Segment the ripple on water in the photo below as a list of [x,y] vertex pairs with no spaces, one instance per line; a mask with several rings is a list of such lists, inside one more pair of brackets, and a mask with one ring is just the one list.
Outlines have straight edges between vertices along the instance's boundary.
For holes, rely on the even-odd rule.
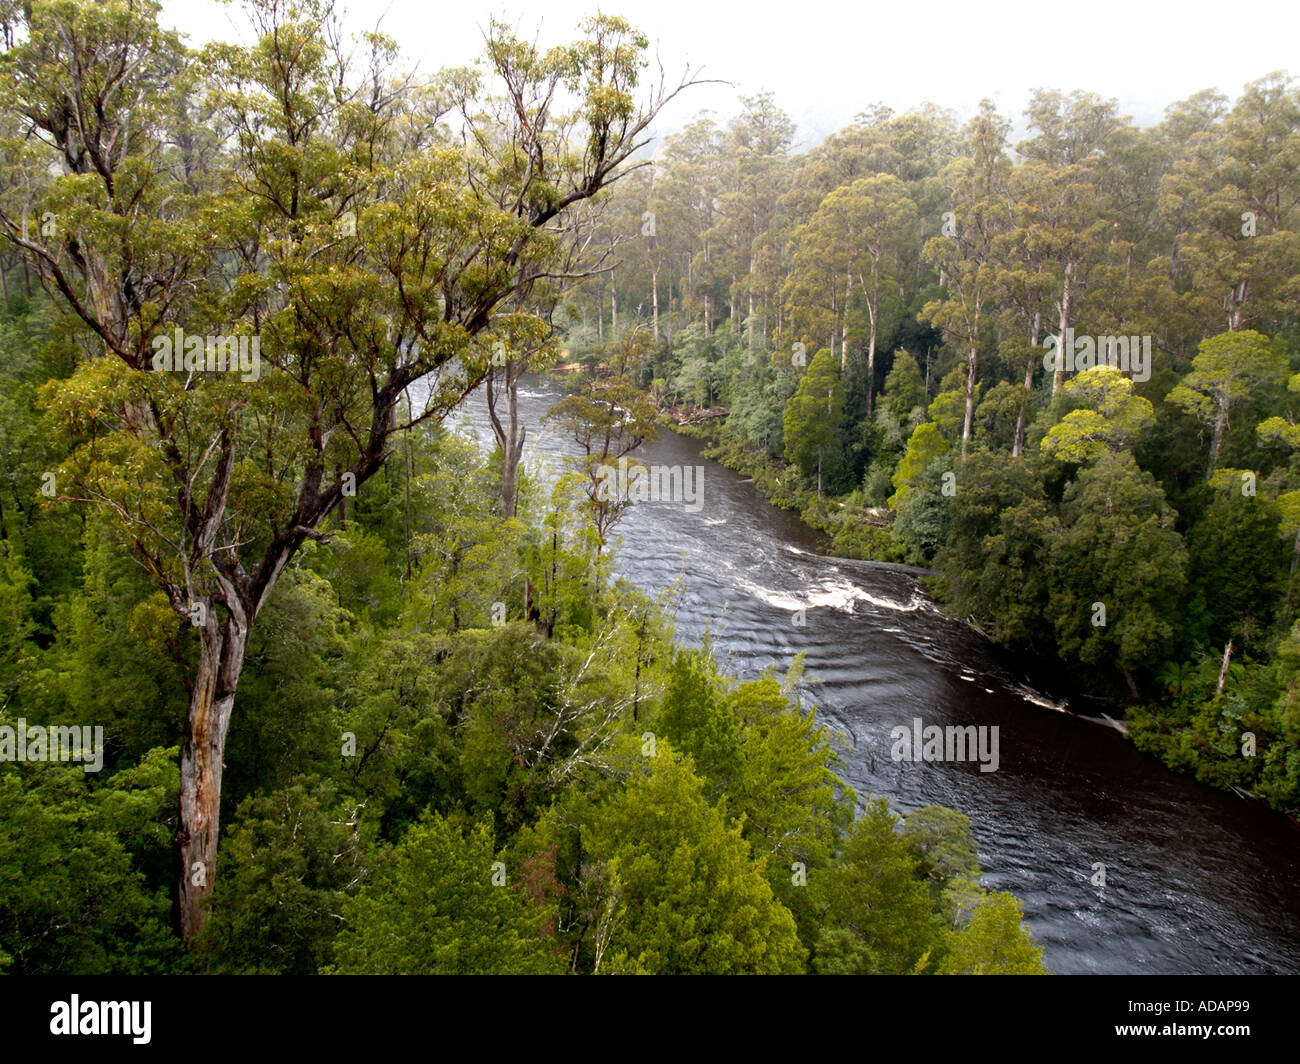
[[[700,458],[698,443],[667,433],[641,454],[647,463],[706,465],[704,519],[667,505],[633,506],[620,526],[623,543],[615,558],[619,575],[653,593],[682,577],[682,601],[676,617],[678,638],[695,643],[710,629],[716,654],[748,679],[774,661],[783,669],[797,652],[807,654],[806,703],[853,745],[843,756],[842,775],[861,797],[885,794],[901,813],[934,802],[960,808],[970,817],[987,886],[1012,892],[1023,901],[1026,923],[1044,948],[1047,966],[1061,973],[1300,972],[1300,837],[1287,822],[1255,805],[1178,777],[1138,752],[1116,732],[1067,713],[1060,692],[1043,691],[1016,673],[971,630],[942,616],[908,573],[817,556],[824,539],[793,516],[772,508],[736,474]],[[984,775],[973,765],[894,763],[889,756],[888,727],[917,716],[927,721],[995,724],[1000,728],[1001,767]],[[554,432],[536,432],[539,417],[559,392],[541,383],[521,393],[521,410],[531,435],[526,467],[552,476],[574,445]],[[467,409],[481,444],[490,438],[480,396]],[[1093,885],[1095,863],[1106,864],[1105,889]],[[792,621],[804,609],[804,626]]]

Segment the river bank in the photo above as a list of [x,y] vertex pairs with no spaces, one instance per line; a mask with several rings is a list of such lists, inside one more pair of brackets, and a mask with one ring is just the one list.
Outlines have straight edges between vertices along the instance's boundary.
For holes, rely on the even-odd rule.
[[[673,586],[675,629],[683,643],[708,646],[730,674],[749,679],[805,656],[804,704],[844,737],[840,777],[862,797],[885,796],[903,813],[933,803],[963,810],[970,818],[987,884],[1024,900],[1026,922],[1047,951],[1046,965],[1058,973],[1300,973],[1300,845],[1288,820],[1257,805],[1173,772],[1111,728],[1073,710],[1080,705],[1058,671],[986,642],[970,626],[944,614],[916,583],[925,573],[831,553],[828,536],[807,526],[796,511],[776,508],[748,478],[704,456],[704,441],[668,430],[638,452],[642,461],[667,467],[704,466],[707,486],[702,510],[662,502],[631,506],[617,529],[616,573],[651,596]],[[890,731],[918,717],[927,725],[1000,728],[1000,764],[996,773],[958,762],[895,762]],[[561,389],[540,380],[521,390],[520,411],[529,429],[528,466],[548,478],[581,452],[571,439],[539,423]],[[491,439],[481,396],[469,408],[481,439]],[[1108,868],[1105,891],[1092,884],[1099,861]]]
[[922,565],[889,530],[890,516],[886,509],[855,506],[838,500],[821,498],[798,483],[798,475],[783,464],[754,455],[725,442],[722,431],[725,418],[716,415],[700,422],[681,421],[670,414],[661,415],[661,423],[678,433],[706,444],[703,455],[752,480],[758,491],[775,506],[798,514],[806,524],[826,534],[831,539],[828,555],[856,560],[909,565],[928,574],[928,568]]
[[[674,409],[661,417],[661,422],[675,432],[704,444],[703,455],[746,477],[773,506],[798,514],[804,523],[831,538],[825,557],[897,565],[911,571],[943,607],[943,600],[935,584],[933,571],[908,555],[906,548],[890,533],[887,513],[849,506],[834,499],[818,499],[814,493],[800,486],[790,487],[798,479],[779,463],[746,452],[728,443],[723,432],[724,418],[714,416],[699,423],[681,420]],[[1206,775],[1200,762],[1186,763],[1186,758],[1170,757],[1166,749],[1172,742],[1162,723],[1174,708],[1161,698],[1149,695],[1137,701],[1105,696],[1076,685],[1073,671],[1066,664],[1036,659],[1028,666],[1035,674],[1052,676],[1054,682],[1071,684],[1071,697],[1045,703],[1048,707],[1117,731],[1132,747],[1171,769],[1223,793],[1230,793],[1282,816],[1293,826],[1300,826],[1300,815],[1294,809],[1280,808],[1245,786]],[[985,640],[994,641],[973,618],[949,615]],[[1065,708],[1071,699],[1095,703],[1085,712]],[[1018,656],[1014,648],[1001,648]]]

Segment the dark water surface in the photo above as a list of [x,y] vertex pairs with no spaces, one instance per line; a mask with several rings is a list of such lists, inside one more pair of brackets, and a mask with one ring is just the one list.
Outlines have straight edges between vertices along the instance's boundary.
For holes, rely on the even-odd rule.
[[[782,671],[798,651],[806,653],[806,700],[849,741],[841,773],[860,795],[886,795],[899,812],[934,803],[956,807],[970,816],[986,884],[1022,898],[1027,925],[1045,949],[1047,966],[1059,973],[1300,973],[1300,833],[1282,816],[1172,773],[1136,750],[1116,731],[1054,708],[1060,695],[1033,689],[1009,659],[964,626],[943,617],[908,572],[816,555],[823,538],[793,515],[775,508],[739,475],[699,456],[699,443],[667,432],[637,454],[646,464],[704,466],[702,508],[692,514],[681,502],[633,505],[618,526],[617,571],[650,594],[682,579],[677,637],[695,645],[710,631],[715,653],[731,671],[748,679],[774,661]],[[918,717],[928,724],[999,727],[998,771],[982,773],[975,762],[894,762],[890,729]],[[574,444],[539,426],[540,416],[561,393],[553,384],[534,382],[521,390],[521,410],[530,429],[523,465],[536,476],[550,477]],[[491,444],[482,394],[472,397],[459,423]],[[1098,861],[1106,866],[1105,890],[1091,884]]]

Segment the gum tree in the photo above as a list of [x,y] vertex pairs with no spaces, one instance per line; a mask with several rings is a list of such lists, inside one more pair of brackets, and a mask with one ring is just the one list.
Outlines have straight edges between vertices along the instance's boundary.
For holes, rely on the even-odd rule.
[[972,156],[954,161],[945,169],[945,179],[952,187],[954,208],[945,233],[926,242],[924,257],[939,269],[944,298],[926,302],[919,318],[942,330],[967,359],[967,374],[961,454],[964,460],[972,432],[977,388],[979,350],[986,331],[985,321],[994,292],[995,271],[992,254],[994,238],[1008,226],[1004,189],[1010,165],[1005,153],[1006,121],[998,116],[988,101],[982,101],[981,112],[967,126]]
[[[484,380],[494,342],[516,327],[500,319],[542,279],[562,282],[573,209],[618,179],[657,111],[680,90],[658,82],[638,105],[645,39],[620,18],[587,19],[577,43],[544,51],[492,23],[482,64],[423,85],[395,75],[396,46],[378,33],[364,34],[360,63],[348,58],[332,0],[254,0],[246,6],[254,43],[189,52],[157,23],[158,5],[118,0],[0,5],[4,108],[20,120],[3,144],[8,174],[0,199],[0,226],[66,312],[81,359],[71,378],[49,384],[43,394],[67,455],[56,474],[59,498],[91,506],[111,522],[175,611],[195,627],[198,643],[182,740],[179,851],[179,933],[192,943],[204,925],[217,854],[223,756],[249,633],[294,553],[387,461],[402,433],[418,422],[441,420]],[[156,337],[257,338],[261,363],[254,374],[155,369]],[[502,130],[481,103],[494,95],[510,100],[519,121]]]
[[1216,467],[1232,409],[1259,392],[1277,388],[1287,376],[1287,367],[1285,357],[1277,352],[1268,338],[1252,329],[1226,332],[1203,340],[1192,363],[1192,369],[1166,397],[1167,402],[1184,410],[1212,428],[1206,475],[1207,480],[1211,478]]

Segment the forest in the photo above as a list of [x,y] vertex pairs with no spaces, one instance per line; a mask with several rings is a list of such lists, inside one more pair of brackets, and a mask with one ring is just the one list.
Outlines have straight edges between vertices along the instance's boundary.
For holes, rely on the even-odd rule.
[[[1081,712],[1119,716],[1136,746],[1199,780],[1258,800],[1293,817],[1300,811],[1300,730],[1296,569],[1300,556],[1300,373],[1296,309],[1300,286],[1300,86],[1282,72],[1261,76],[1232,98],[1210,89],[1168,106],[1162,122],[1141,128],[1095,92],[1036,90],[1024,115],[1003,115],[986,99],[966,122],[932,104],[899,114],[879,103],[814,148],[794,151],[795,126],[769,92],[742,98],[730,119],[702,113],[613,194],[593,244],[614,263],[581,283],[565,317],[567,359],[601,379],[621,379],[645,393],[676,429],[709,441],[709,454],[751,477],[770,499],[828,533],[831,555],[924,565],[935,598],[994,642],[1063,668]],[[644,356],[615,373],[605,351],[629,331],[643,336]]]
[[[1045,971],[1016,897],[984,886],[967,815],[932,804],[898,815],[884,796],[853,794],[837,773],[844,742],[802,694],[800,659],[743,681],[720,670],[709,649],[674,640],[672,588],[655,598],[615,577],[611,532],[628,503],[593,491],[595,469],[632,453],[666,407],[730,402],[735,446],[777,463],[786,401],[806,381],[847,381],[843,415],[822,432],[815,409],[789,419],[805,480],[814,448],[828,501],[866,476],[869,498],[897,441],[862,412],[860,290],[825,311],[813,280],[798,298],[782,296],[784,244],[760,213],[743,248],[683,200],[680,259],[644,160],[658,112],[694,80],[647,79],[647,38],[617,15],[592,15],[571,43],[544,47],[492,22],[479,59],[418,79],[382,32],[350,40],[330,0],[250,0],[245,41],[190,47],[147,0],[0,0],[0,446],[0,962],[4,974],[995,974]],[[704,124],[671,145],[667,162],[744,175],[712,200],[775,205],[792,194],[814,215],[858,150],[802,179],[773,105],[759,102],[746,150]],[[937,296],[925,273],[886,285],[880,269],[880,410],[901,411],[892,434],[930,426],[938,458],[949,456],[955,376],[936,362],[931,417],[919,363],[892,352],[938,335],[905,320],[904,300]],[[552,485],[528,475],[516,402],[520,379],[564,357],[567,342],[592,366],[548,417],[585,455]],[[880,158],[909,176],[872,178],[940,201],[943,125],[880,118]],[[621,218],[659,211],[663,250],[615,264]],[[444,424],[466,401],[488,398],[497,447],[490,454]],[[830,351],[797,374],[773,361],[803,314]],[[1272,548],[1283,462],[1248,518]],[[1118,446],[1109,460],[1135,495],[1160,493],[1159,483]],[[1046,459],[1029,458],[1004,490],[1052,491]],[[987,397],[969,446],[967,479],[985,458]],[[1262,671],[1271,614],[1239,653]],[[970,353],[972,387],[980,387],[989,332]],[[1245,398],[1222,455],[1238,460]],[[903,485],[925,499],[930,459]],[[1214,530],[1245,521],[1227,504]],[[960,232],[981,207],[959,202]],[[660,311],[633,322],[645,294]],[[648,267],[649,290],[624,271]]]

